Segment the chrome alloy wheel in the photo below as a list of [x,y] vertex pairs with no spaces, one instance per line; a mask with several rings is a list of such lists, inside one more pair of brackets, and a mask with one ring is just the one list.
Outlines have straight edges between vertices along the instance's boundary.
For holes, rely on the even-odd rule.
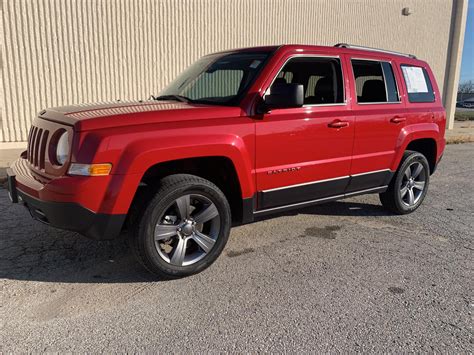
[[403,176],[399,192],[402,202],[407,206],[411,207],[417,204],[423,194],[425,188],[426,182],[426,175],[427,173],[423,165],[419,162],[414,162],[406,168]]
[[218,210],[213,202],[208,198],[202,195],[196,194],[188,194],[178,198],[167,207],[164,214],[159,219],[155,227],[154,234],[155,245],[160,257],[168,263],[177,266],[189,266],[201,260],[211,251],[219,235],[221,221]]

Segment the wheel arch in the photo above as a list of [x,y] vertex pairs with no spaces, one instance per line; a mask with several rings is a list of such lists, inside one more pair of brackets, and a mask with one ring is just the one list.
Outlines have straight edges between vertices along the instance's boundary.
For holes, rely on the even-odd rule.
[[431,175],[434,171],[436,166],[437,148],[437,144],[435,139],[431,138],[419,138],[421,139],[416,139],[410,142],[407,146],[405,150],[409,150],[418,152],[424,155],[427,160],[429,164],[430,170]]
[[397,151],[391,169],[393,171],[397,170],[403,157],[403,154],[408,150],[416,151],[424,155],[428,161],[430,169],[430,175],[434,172],[439,153],[438,141],[440,134],[438,125],[431,123],[423,123],[408,126],[403,128],[399,137]]
[[241,223],[243,216],[243,195],[242,188],[238,173],[234,163],[228,156],[207,156],[201,157],[184,158],[159,162],[150,166],[144,173],[141,179],[140,184],[134,197],[133,205],[136,201],[141,196],[140,189],[155,188],[164,177],[176,174],[188,174],[198,176],[212,182],[223,192],[227,199],[231,208],[232,220],[236,223]]

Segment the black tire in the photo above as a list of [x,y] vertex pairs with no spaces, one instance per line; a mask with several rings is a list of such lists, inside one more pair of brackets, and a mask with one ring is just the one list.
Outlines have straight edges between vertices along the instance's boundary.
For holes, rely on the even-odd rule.
[[[429,164],[425,156],[419,152],[411,151],[406,151],[403,156],[400,164],[388,187],[387,191],[379,194],[380,200],[383,206],[387,209],[397,214],[406,214],[414,212],[422,203],[428,190],[429,185],[430,171]],[[416,184],[419,184],[423,181],[415,181],[417,180],[410,181],[405,174],[411,172],[413,167],[418,168],[419,165],[424,169],[418,173],[417,178],[423,173],[422,177],[424,181],[423,190],[419,190]],[[408,192],[408,198],[406,195],[405,186]],[[412,184],[415,186],[411,186],[411,192],[409,185]],[[411,170],[408,170],[409,166]],[[412,198],[410,200],[410,194]]]
[[[132,248],[139,261],[147,270],[163,279],[171,279],[184,277],[201,272],[213,263],[221,253],[228,239],[231,225],[231,214],[229,205],[225,196],[219,188],[211,182],[197,176],[185,174],[178,174],[165,177],[160,181],[159,186],[154,192],[154,197],[148,200],[147,204],[141,207],[141,211],[129,227]],[[212,207],[212,217],[217,212],[217,216],[206,222],[200,223],[194,222],[190,212],[185,219],[180,217],[181,211],[177,202],[187,198],[190,202],[185,210],[198,213],[198,209],[200,205],[203,213],[206,208]],[[179,232],[165,241],[155,241],[155,233],[159,234],[160,228],[167,228],[176,226]],[[183,250],[186,255],[190,249],[196,257],[190,261],[198,260],[186,266],[186,259],[180,258],[173,264],[174,255],[177,250]],[[209,228],[213,235],[214,242],[209,244],[209,239],[203,239],[208,243],[201,247],[196,240],[202,242],[201,236],[210,237],[210,232],[206,234],[203,228]],[[164,248],[162,243],[169,243],[168,247],[172,249],[169,256]],[[172,222],[170,218],[175,218],[175,216],[165,216],[164,213],[172,213],[176,214],[177,221]],[[187,233],[192,233],[185,236],[184,229],[190,227],[192,223],[193,231],[186,229]],[[179,249],[182,241],[183,248]],[[195,228],[202,228],[201,232]]]

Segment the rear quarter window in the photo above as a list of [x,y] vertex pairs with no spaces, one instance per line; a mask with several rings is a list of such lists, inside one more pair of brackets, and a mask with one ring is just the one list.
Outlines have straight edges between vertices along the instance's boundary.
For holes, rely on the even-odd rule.
[[405,65],[401,65],[401,67],[404,79],[406,85],[409,102],[414,103],[431,102],[435,102],[435,97],[431,81],[427,72],[424,68],[416,66]]

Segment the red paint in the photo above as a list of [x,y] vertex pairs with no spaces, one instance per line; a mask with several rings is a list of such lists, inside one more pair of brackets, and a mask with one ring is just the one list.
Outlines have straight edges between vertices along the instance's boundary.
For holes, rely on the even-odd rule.
[[[152,166],[162,162],[193,157],[223,156],[231,160],[238,175],[243,198],[253,197],[256,191],[384,169],[396,170],[404,150],[411,141],[422,138],[433,138],[437,143],[437,161],[444,151],[445,114],[433,74],[426,62],[394,55],[345,48],[288,45],[278,48],[249,90],[239,107],[229,107],[168,102],[118,102],[96,105],[63,107],[49,110],[34,121],[35,126],[54,130],[62,126],[71,132],[72,153],[68,162],[91,163],[113,163],[111,176],[99,177],[73,177],[65,175],[65,169],[55,169],[47,159],[45,171],[30,168],[23,158],[13,165],[17,178],[18,188],[34,197],[47,201],[64,201],[75,202],[95,212],[114,214],[126,214],[136,190],[144,173]],[[263,95],[286,60],[294,55],[339,55],[342,64],[346,104],[334,106],[315,106],[287,109],[276,109],[265,115],[255,115],[256,98]],[[350,58],[368,58],[391,61],[401,98],[401,103],[361,105],[354,100],[355,88]],[[432,103],[408,103],[405,85],[400,68],[401,63],[425,67],[429,75],[436,95],[436,101]]]

